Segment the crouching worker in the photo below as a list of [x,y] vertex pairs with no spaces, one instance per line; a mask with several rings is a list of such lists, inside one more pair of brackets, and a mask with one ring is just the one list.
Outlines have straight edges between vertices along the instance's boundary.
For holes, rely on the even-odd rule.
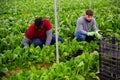
[[[85,16],[81,16],[77,21],[77,26],[75,32],[75,34],[74,34],[77,40],[80,41],[85,41],[83,40],[90,42],[90,41],[95,39],[97,37],[99,40],[101,37],[101,36],[98,32],[98,30],[96,26],[96,21],[93,17],[93,11],[91,10],[87,10]],[[94,31],[90,32],[90,30],[91,29]]]
[[[39,46],[42,47],[43,45],[44,44],[48,46],[51,44],[54,44],[56,41],[55,42],[55,38],[56,37],[52,36],[52,27],[50,21],[48,19],[36,18],[33,24],[30,25],[27,30],[25,34],[25,36],[23,42],[24,47],[28,47],[30,45],[29,42],[31,41],[35,46]],[[62,42],[62,39],[61,38],[57,38],[59,39],[57,40]]]

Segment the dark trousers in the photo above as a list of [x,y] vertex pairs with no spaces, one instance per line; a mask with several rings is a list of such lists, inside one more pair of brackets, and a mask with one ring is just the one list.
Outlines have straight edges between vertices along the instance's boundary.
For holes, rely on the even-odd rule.
[[[36,38],[32,40],[33,44],[36,46],[38,46],[43,47],[43,43],[44,45],[46,41],[41,40],[38,38]],[[52,38],[50,45],[51,43],[51,45],[55,43],[56,42],[55,38],[56,39],[53,35]],[[58,41],[63,42],[62,38],[58,38]]]
[[90,41],[95,39],[95,35],[93,36],[89,36],[82,34],[78,32],[74,34],[78,42],[79,41],[85,41],[90,42]]

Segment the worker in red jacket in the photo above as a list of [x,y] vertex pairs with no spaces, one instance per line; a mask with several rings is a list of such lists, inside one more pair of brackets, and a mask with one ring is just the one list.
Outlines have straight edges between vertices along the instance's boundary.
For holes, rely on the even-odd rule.
[[[48,19],[36,18],[33,24],[30,25],[25,34],[25,36],[23,42],[24,47],[28,47],[29,46],[29,42],[32,41],[35,46],[40,46],[41,48],[43,44],[47,45],[47,46],[51,44],[54,44],[55,42],[55,38],[56,37],[52,36],[52,27],[50,21]],[[57,40],[62,42],[62,39],[61,38],[57,38],[59,39]]]

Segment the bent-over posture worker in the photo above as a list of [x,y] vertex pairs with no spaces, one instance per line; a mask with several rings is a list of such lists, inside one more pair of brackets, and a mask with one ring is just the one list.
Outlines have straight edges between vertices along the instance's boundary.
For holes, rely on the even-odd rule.
[[[42,47],[43,45],[44,44],[48,46],[51,44],[54,44],[55,42],[55,38],[56,37],[52,36],[52,27],[50,21],[48,19],[36,18],[33,24],[30,25],[27,30],[25,34],[25,36],[23,42],[24,47],[28,47],[29,45],[30,40],[31,41],[31,43],[32,41],[35,46],[39,46]],[[62,39],[61,38],[57,38],[59,39],[57,40],[62,42]]]

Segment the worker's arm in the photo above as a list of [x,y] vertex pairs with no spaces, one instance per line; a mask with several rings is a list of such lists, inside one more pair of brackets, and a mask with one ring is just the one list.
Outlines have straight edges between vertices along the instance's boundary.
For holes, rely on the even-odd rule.
[[99,39],[103,36],[98,33],[98,31],[99,31],[97,27],[96,26],[96,21],[97,20],[93,19],[93,26],[92,26],[95,33],[95,36]]
[[24,47],[29,47],[29,42],[30,40],[26,37],[24,37],[23,42]]
[[49,46],[51,42],[52,38],[52,29],[48,30],[46,33],[47,37],[46,40],[45,45]]
[[96,21],[97,20],[93,19],[93,23],[92,30],[93,28],[94,32],[98,32],[98,29],[96,25]]
[[47,19],[45,19],[44,22],[44,26],[46,29],[46,40],[45,45],[49,46],[51,42],[52,38],[52,26],[49,20]]
[[25,34],[25,36],[23,40],[23,43],[24,47],[28,47],[29,45],[29,41],[33,39],[34,29],[34,24],[33,24],[29,26]]

